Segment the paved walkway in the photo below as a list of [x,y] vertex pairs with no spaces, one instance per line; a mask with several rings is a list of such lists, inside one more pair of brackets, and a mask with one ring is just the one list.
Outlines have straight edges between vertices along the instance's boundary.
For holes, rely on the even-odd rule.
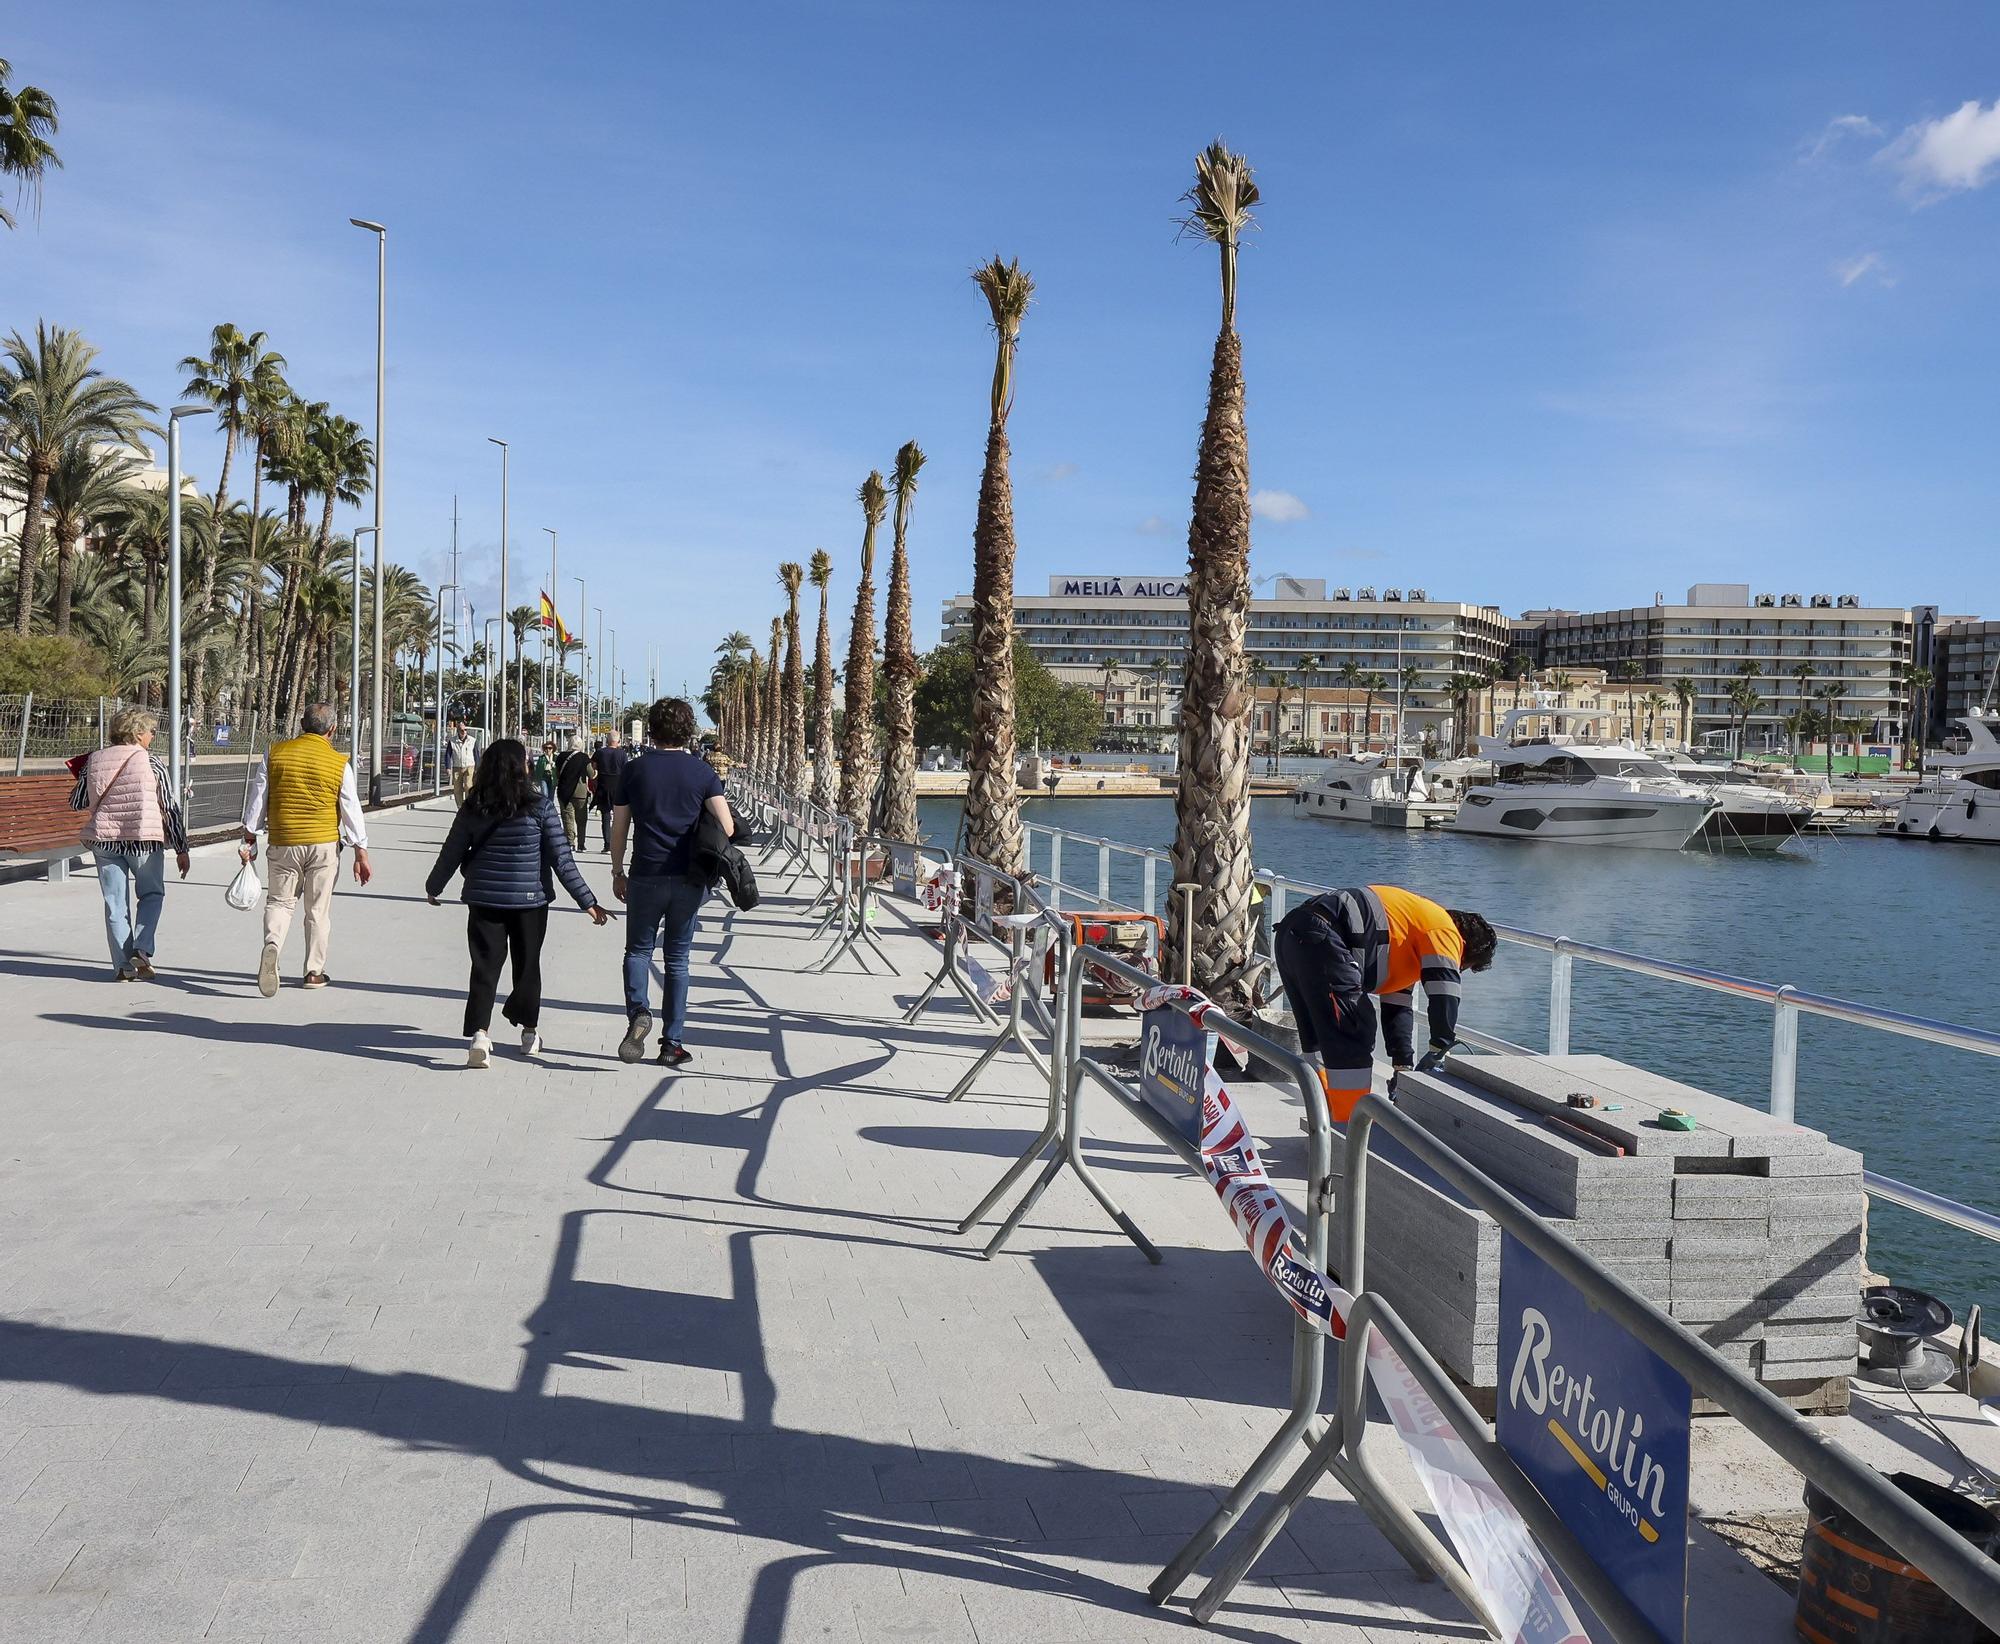
[[[107,980],[93,878],[0,890],[0,1640],[534,1640],[1096,1641],[1189,1636],[1184,1610],[1149,1610],[1142,1589],[1274,1427],[1288,1377],[1287,1319],[1206,1190],[1138,1130],[1106,1132],[1106,1174],[1169,1258],[1150,1268],[1064,1179],[1000,1261],[977,1261],[951,1228],[1038,1125],[1040,1099],[1017,1057],[961,1105],[939,1100],[984,1041],[961,1009],[898,1025],[928,956],[915,937],[892,938],[903,978],[809,977],[795,900],[708,923],[699,944],[688,1072],[619,1064],[618,925],[600,931],[566,907],[551,919],[546,1058],[465,1071],[457,1032],[465,964],[460,910],[425,906],[420,885],[446,824],[434,807],[378,818],[374,887],[341,886],[327,992],[255,993],[257,922],[222,901],[234,855],[208,851],[168,897],[157,984]],[[1323,1496],[1301,1514],[1211,1630],[1223,1639],[1414,1640],[1479,1636],[1435,1584],[1418,1584],[1351,1503]],[[590,854],[585,871],[607,896],[607,859]]]

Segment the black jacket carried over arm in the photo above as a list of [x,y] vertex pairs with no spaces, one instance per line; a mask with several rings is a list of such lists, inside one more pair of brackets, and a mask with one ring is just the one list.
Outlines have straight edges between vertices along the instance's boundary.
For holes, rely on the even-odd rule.
[[737,908],[747,910],[758,906],[760,894],[751,865],[736,841],[749,842],[748,831],[739,818],[735,835],[726,835],[712,811],[705,805],[697,823],[690,877],[711,890],[720,884]]

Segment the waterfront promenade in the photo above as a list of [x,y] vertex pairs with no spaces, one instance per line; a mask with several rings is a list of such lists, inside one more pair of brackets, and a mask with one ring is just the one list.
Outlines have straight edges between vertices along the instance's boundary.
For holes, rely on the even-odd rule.
[[[0,885],[0,1640],[538,1640],[1086,1641],[1189,1637],[1185,1612],[1149,1610],[1142,1589],[1274,1428],[1287,1383],[1288,1319],[1209,1193],[1139,1131],[1103,1114],[1103,1169],[1168,1259],[1150,1268],[1066,1178],[1002,1258],[981,1263],[951,1228],[1040,1123],[1042,1094],[1012,1056],[963,1104],[939,1099],[986,1040],[956,1008],[899,1026],[931,954],[917,936],[889,936],[902,977],[810,976],[796,898],[704,923],[685,1073],[617,1062],[619,924],[599,931],[565,905],[550,918],[544,1058],[526,1065],[505,1039],[490,1070],[462,1069],[463,911],[425,905],[420,884],[448,819],[434,806],[373,817],[375,885],[339,887],[329,991],[256,994],[257,919],[224,905],[233,852],[207,850],[168,895],[156,984],[107,981],[95,881]],[[1389,1642],[1480,1636],[1437,1584],[1419,1584],[1355,1507],[1323,1488],[1212,1627],[1216,1637]],[[607,858],[589,853],[585,872],[608,901]]]

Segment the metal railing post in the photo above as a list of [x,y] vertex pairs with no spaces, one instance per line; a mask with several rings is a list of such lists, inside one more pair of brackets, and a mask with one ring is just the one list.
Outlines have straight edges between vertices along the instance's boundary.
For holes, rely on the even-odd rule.
[[1097,892],[1100,902],[1108,902],[1110,898],[1110,865],[1111,847],[1108,840],[1101,840],[1099,844],[1098,859],[1098,885]]
[[1061,875],[1063,832],[1059,830],[1051,830],[1049,880],[1052,908],[1059,911],[1061,907],[1062,880]]
[[35,694],[30,690],[26,694],[22,704],[20,732],[18,740],[14,772],[15,777],[20,777],[24,772],[26,750]]
[[1149,914],[1157,914],[1157,858],[1153,852],[1147,851],[1143,858],[1142,881],[1143,894],[1142,899],[1142,910]]
[[1570,1051],[1571,995],[1572,983],[1572,957],[1566,947],[1567,938],[1557,937],[1552,948],[1548,1029],[1548,1055],[1565,1057]]
[[1794,991],[1788,983],[1778,989],[1774,1005],[1769,1111],[1772,1117],[1787,1123],[1794,1123],[1796,1088],[1798,1039],[1798,1010],[1788,996]]

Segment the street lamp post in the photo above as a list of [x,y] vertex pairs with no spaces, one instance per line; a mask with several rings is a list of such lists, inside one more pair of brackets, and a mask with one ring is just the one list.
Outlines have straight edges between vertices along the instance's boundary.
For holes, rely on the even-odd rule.
[[383,581],[383,526],[385,514],[383,468],[385,382],[385,314],[386,228],[380,223],[350,217],[351,224],[376,235],[378,254],[375,423],[373,444],[374,590],[372,629],[370,801],[378,805],[381,800],[381,751],[384,731],[382,705]]
[[441,585],[437,592],[436,633],[436,651],[437,657],[435,695],[434,756],[433,776],[435,785],[441,785],[445,714],[443,681],[445,656],[444,632],[445,596],[447,591],[456,594],[461,590],[456,582]]
[[544,632],[544,738],[550,734],[548,703],[553,700],[552,692],[560,687],[562,675],[562,651],[557,602],[559,587],[557,560],[557,531],[553,528],[542,528],[551,538],[551,580],[547,596],[550,616]]
[[170,787],[177,801],[186,802],[184,757],[186,729],[183,720],[180,423],[183,418],[211,414],[210,407],[178,406],[170,411],[168,431],[169,553],[169,629],[168,716],[171,739],[169,767]]
[[[594,608],[597,619],[597,643],[593,656],[595,668],[594,697],[602,703],[604,697],[605,675],[603,658],[605,633],[602,608]],[[607,724],[616,725],[606,704]]]
[[375,535],[377,528],[371,525],[357,528],[353,533],[350,584],[351,601],[349,734],[351,755],[358,757],[360,743],[361,675],[361,578],[360,538]]
[[499,736],[508,735],[504,638],[509,623],[510,609],[508,602],[508,567],[509,441],[489,436],[487,440],[502,449],[501,525],[500,556],[500,621],[502,625],[502,649],[498,672]]
[[588,646],[587,605],[587,592],[584,578],[572,576],[579,586],[579,626],[576,634],[583,651],[579,658],[578,675],[579,721],[577,730],[587,738],[588,723],[594,716],[589,700],[588,674],[591,657]]
[[[483,673],[484,698],[483,729],[488,745],[494,740],[495,734],[493,719],[494,641],[490,634],[496,626],[504,628],[501,619],[489,617],[481,630],[485,653]],[[504,658],[502,658],[501,687],[504,695]]]

